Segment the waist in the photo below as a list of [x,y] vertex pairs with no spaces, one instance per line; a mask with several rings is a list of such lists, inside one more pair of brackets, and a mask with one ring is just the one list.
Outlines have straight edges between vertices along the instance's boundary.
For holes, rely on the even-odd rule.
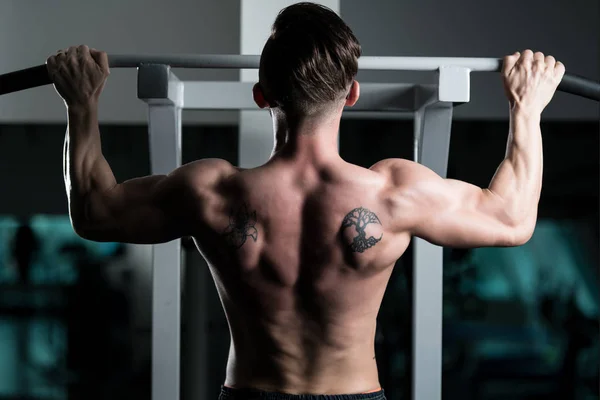
[[[247,393],[252,392],[257,393],[257,392],[268,395],[279,395],[282,399],[284,395],[288,398],[292,399],[296,396],[302,396],[303,400],[307,396],[348,396],[364,395],[383,396],[384,393],[383,388],[379,387],[375,389],[363,392],[355,393],[343,392],[345,393],[315,393],[297,392],[293,393],[278,391],[267,390],[251,387],[246,387],[242,388],[223,385],[222,388],[222,393],[226,395],[233,396],[239,395],[245,392]],[[380,397],[360,397],[360,399],[365,399],[378,398]],[[352,399],[356,399],[358,397],[351,397]]]
[[228,363],[226,380],[224,386],[233,389],[251,389],[272,392],[292,394],[317,394],[321,395],[368,393],[381,392],[381,386],[379,382],[377,366],[372,356],[370,360],[360,363],[346,363],[333,360],[326,364],[305,365],[298,369],[296,365],[262,363],[258,365],[246,366],[231,358]]

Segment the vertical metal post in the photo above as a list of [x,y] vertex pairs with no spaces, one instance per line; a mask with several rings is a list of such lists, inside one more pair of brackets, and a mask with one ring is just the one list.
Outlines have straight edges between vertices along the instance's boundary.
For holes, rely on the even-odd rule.
[[[443,289],[443,249],[416,237],[414,241],[413,275],[412,390],[412,399],[417,400],[440,400],[442,385],[442,311]],[[421,105],[415,113],[414,133],[415,137],[415,160],[431,169],[442,177],[446,178],[448,159],[453,106],[454,102],[460,103],[469,101],[469,70],[462,68],[444,69],[440,69],[437,101]]]
[[[180,327],[181,305],[181,255],[180,240],[177,240],[153,246],[153,263],[152,334],[152,400],[178,400],[180,395]],[[152,174],[168,174],[181,165],[181,109],[183,105],[183,86],[171,72],[169,67],[164,65],[143,65],[138,72],[138,97],[149,104],[148,120],[151,167]]]
[[[439,400],[441,396],[442,328],[442,300],[443,248],[427,242],[419,238],[415,238],[413,250],[413,326],[412,357],[413,399],[426,400]],[[420,138],[416,157],[420,163],[429,167],[445,178],[450,137],[450,127],[452,115],[452,104],[435,108],[429,107],[416,111],[417,116],[415,122],[415,136]]]

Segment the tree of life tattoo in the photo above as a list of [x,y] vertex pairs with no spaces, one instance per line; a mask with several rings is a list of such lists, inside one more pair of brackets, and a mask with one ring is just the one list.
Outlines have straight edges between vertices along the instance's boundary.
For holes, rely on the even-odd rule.
[[351,251],[361,253],[377,244],[383,238],[383,232],[379,238],[371,236],[367,237],[365,230],[368,224],[377,224],[382,225],[376,214],[366,208],[360,207],[354,209],[346,215],[342,223],[342,229],[347,229],[350,227],[354,227],[358,235],[354,237],[350,247]]
[[256,243],[258,236],[258,232],[255,226],[257,218],[256,217],[256,211],[250,212],[246,203],[244,203],[236,210],[232,208],[229,219],[229,225],[222,234],[229,245],[237,249],[244,245],[248,237],[252,238]]

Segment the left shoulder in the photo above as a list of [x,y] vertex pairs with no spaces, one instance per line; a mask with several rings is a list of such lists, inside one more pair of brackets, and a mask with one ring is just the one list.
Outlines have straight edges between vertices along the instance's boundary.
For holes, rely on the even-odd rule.
[[174,172],[183,177],[186,182],[194,188],[199,189],[211,187],[215,187],[218,183],[236,174],[240,170],[226,160],[214,158],[209,158],[192,162],[184,165]]
[[173,172],[175,173],[187,176],[185,177],[206,178],[227,175],[232,175],[240,170],[226,160],[214,158],[208,158],[206,159],[198,160],[185,164]]

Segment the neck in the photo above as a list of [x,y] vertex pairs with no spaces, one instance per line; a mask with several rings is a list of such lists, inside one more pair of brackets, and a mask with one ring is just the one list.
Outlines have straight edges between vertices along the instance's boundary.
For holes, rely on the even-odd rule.
[[275,136],[274,148],[272,154],[272,158],[276,156],[285,158],[302,159],[309,161],[326,161],[335,158],[339,158],[338,145],[338,138],[341,115],[341,110],[324,115],[313,117],[302,117],[292,118],[285,115],[277,110],[272,110],[273,127]]

